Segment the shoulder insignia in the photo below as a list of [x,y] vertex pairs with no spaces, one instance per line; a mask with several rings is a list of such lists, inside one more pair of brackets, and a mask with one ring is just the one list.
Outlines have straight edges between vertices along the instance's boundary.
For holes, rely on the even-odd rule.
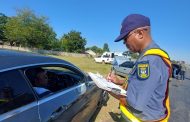
[[139,62],[137,65],[137,76],[139,79],[144,80],[148,79],[150,75],[150,71],[149,62],[147,61],[141,61],[143,62]]

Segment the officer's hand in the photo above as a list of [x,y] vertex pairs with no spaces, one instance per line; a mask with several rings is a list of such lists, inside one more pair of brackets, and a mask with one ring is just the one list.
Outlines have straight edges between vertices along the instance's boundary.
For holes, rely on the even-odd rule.
[[122,80],[118,79],[116,75],[113,73],[109,73],[107,77],[107,80],[112,82],[118,85],[121,85],[125,82]]

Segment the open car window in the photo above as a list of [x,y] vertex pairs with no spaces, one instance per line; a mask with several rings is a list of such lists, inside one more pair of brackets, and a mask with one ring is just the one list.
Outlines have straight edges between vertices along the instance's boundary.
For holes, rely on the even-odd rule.
[[85,76],[79,71],[75,69],[75,70],[71,68],[58,66],[45,66],[41,67],[35,67],[26,69],[25,72],[26,77],[28,78],[34,90],[41,99],[42,97],[56,93],[70,88],[82,83],[85,81]]

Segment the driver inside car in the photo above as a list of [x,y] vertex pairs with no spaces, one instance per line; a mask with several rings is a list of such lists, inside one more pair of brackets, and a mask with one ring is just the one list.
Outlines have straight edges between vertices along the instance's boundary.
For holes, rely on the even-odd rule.
[[48,88],[48,77],[45,70],[41,68],[37,68],[39,69],[36,69],[36,76],[34,82],[34,87],[33,87],[35,91],[36,91],[38,95],[42,95],[51,93],[51,92]]

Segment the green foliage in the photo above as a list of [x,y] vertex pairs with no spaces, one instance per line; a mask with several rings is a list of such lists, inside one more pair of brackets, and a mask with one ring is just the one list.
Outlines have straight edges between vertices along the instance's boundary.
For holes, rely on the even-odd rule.
[[53,42],[52,45],[52,50],[55,51],[64,51],[63,47],[62,49],[61,41],[57,40]]
[[9,45],[15,45],[19,44],[24,45],[26,42],[26,35],[28,34],[26,29],[18,19],[19,18],[13,17],[11,18],[10,19],[6,24],[5,27],[5,32],[6,38],[7,38],[9,43],[11,44]]
[[4,32],[5,28],[5,24],[7,23],[8,19],[8,17],[2,13],[0,13],[0,40],[5,41],[6,39]]
[[139,55],[138,53],[134,53],[130,51],[125,51],[123,54],[127,56],[131,56],[131,58],[136,59],[140,56]]
[[106,42],[103,47],[103,52],[109,52],[110,51],[109,48],[108,44]]
[[81,36],[81,32],[78,32],[73,30],[71,31],[67,34],[64,34],[60,41],[61,41],[61,47],[64,51],[68,52],[81,53],[85,51],[86,39]]
[[25,8],[23,9],[17,9],[16,12],[17,12],[16,16],[10,17],[10,18],[5,16],[5,15],[0,13],[0,40],[5,40],[12,46],[21,46],[34,48],[50,50],[63,51],[79,53],[81,53],[85,51],[86,39],[81,36],[81,32],[74,31],[74,30],[69,32],[68,34],[64,34],[62,38],[60,40],[56,39],[56,34],[47,22],[47,18],[43,16],[37,16],[32,10]]
[[131,56],[131,58],[136,59],[140,56],[136,53],[132,53]]
[[96,46],[94,46],[86,48],[86,50],[90,50],[89,49],[95,52],[95,53],[100,55],[104,52],[109,52],[109,48],[107,43],[105,43],[103,47],[103,49]]
[[100,48],[96,46],[94,46],[86,48],[86,50],[90,50],[89,49],[93,51],[97,54],[102,54],[103,52],[104,51]]
[[24,46],[33,47],[41,49],[52,49],[53,44],[56,40],[56,35],[52,28],[48,25],[46,17],[40,16],[39,17],[34,14],[35,13],[28,9],[18,9],[17,12],[17,16],[13,17],[11,17],[9,21],[6,23],[5,28],[5,33],[6,37],[12,46],[13,45],[19,45]]

